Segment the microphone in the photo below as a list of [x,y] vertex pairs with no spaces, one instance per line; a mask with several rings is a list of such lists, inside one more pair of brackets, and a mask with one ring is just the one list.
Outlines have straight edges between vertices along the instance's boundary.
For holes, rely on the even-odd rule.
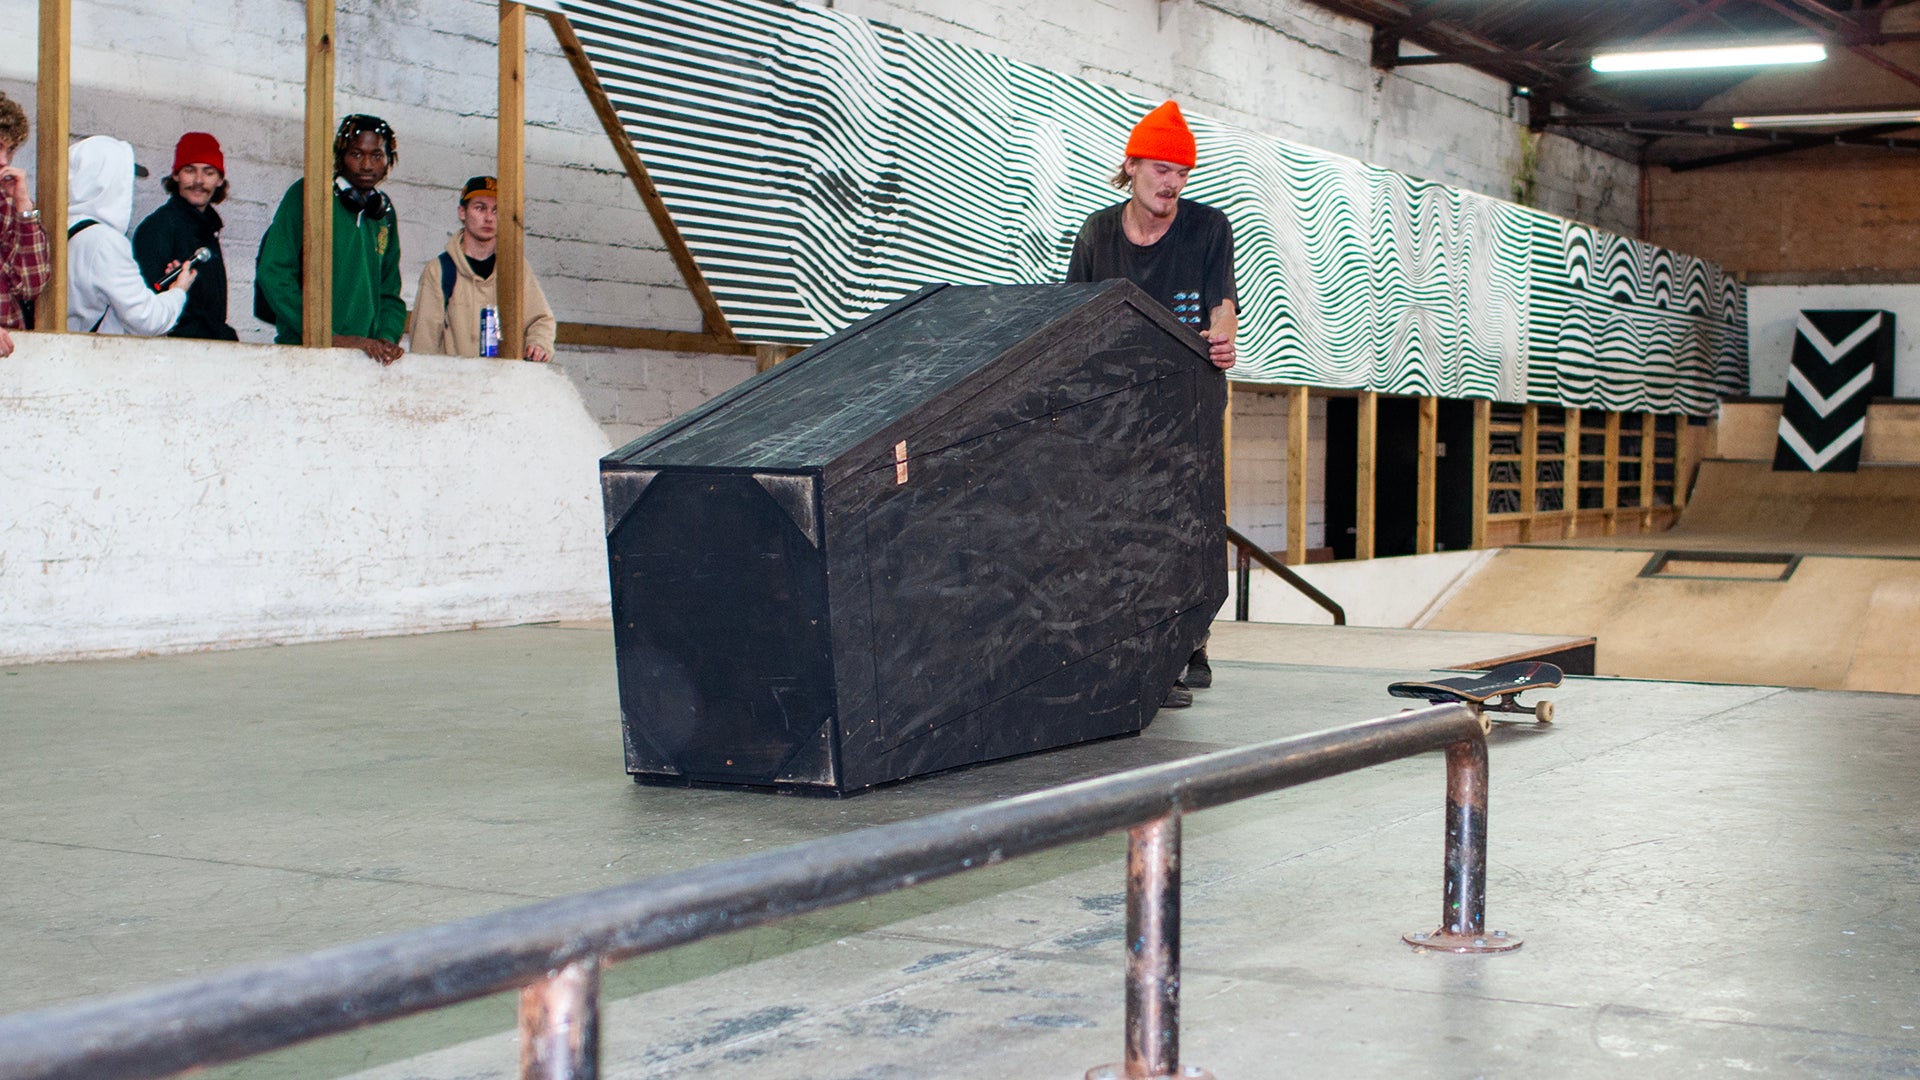
[[154,285],[154,289],[158,291],[168,284],[183,270],[188,266],[196,265],[208,262],[212,259],[212,252],[206,247],[200,247],[193,254],[188,261],[167,274]]

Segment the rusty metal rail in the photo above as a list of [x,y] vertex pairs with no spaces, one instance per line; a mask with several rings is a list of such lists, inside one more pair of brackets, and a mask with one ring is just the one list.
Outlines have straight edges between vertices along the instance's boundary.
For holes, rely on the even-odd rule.
[[1332,615],[1334,625],[1346,625],[1346,615],[1342,606],[1250,539],[1229,526],[1226,530],[1229,543],[1236,547],[1236,604],[1235,621],[1248,621],[1250,608],[1251,564],[1257,562]]
[[0,1019],[0,1078],[160,1077],[257,1054],[326,1035],[519,987],[522,1077],[584,1080],[598,1075],[599,970],[607,963],[845,903],[1121,830],[1129,830],[1125,1058],[1088,1074],[1135,1079],[1206,1075],[1178,1061],[1180,819],[1187,813],[1438,749],[1446,749],[1447,801],[1442,919],[1438,929],[1405,938],[1417,947],[1468,952],[1516,948],[1519,939],[1486,933],[1484,917],[1488,764],[1483,723],[1466,705],[1448,704],[1055,788],[1003,801],[831,837],[624,885],[154,988]]

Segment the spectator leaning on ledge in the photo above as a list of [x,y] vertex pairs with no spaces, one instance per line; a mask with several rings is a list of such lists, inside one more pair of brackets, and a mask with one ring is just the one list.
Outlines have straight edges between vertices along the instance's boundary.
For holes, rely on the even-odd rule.
[[[397,160],[397,141],[390,126],[378,117],[354,113],[341,122],[334,145],[334,174],[332,278],[333,338],[335,346],[357,348],[382,364],[391,364],[404,354],[398,343],[406,327],[397,216],[387,196],[377,189]],[[297,345],[304,339],[301,277],[304,230],[304,178],[289,187],[261,243],[256,269],[255,315],[277,326],[276,343]]]
[[14,345],[9,331],[26,329],[26,309],[51,279],[50,246],[41,225],[26,172],[12,165],[12,156],[28,138],[30,127],[25,111],[5,94],[0,92],[0,357],[11,355]]
[[182,266],[165,291],[156,294],[141,275],[127,233],[133,209],[133,180],[148,173],[134,161],[134,150],[128,142],[105,136],[90,136],[69,150],[68,295],[68,330],[149,336],[165,334],[179,320],[197,273],[192,265]]
[[[449,239],[445,250],[424,268],[416,297],[410,346],[414,353],[480,356],[480,314],[483,307],[499,305],[496,263],[498,188],[495,176],[475,176],[463,186],[458,214],[463,227]],[[538,282],[523,258],[523,292],[524,359],[541,363],[551,360],[557,324]]]
[[224,201],[229,192],[221,146],[212,134],[191,131],[178,140],[171,174],[162,182],[170,198],[145,219],[134,232],[134,250],[143,278],[156,289],[163,288],[170,275],[204,248],[209,258],[196,266],[198,277],[189,289],[185,311],[169,333],[173,337],[235,341],[238,333],[227,323],[228,287],[220,238],[223,222],[214,205]]

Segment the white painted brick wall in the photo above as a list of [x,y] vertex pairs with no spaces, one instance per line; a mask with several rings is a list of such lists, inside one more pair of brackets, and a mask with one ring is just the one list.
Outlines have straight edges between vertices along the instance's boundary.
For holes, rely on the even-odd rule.
[[[251,316],[253,264],[258,243],[285,188],[299,175],[303,149],[304,4],[289,0],[211,6],[178,0],[74,0],[72,130],[128,139],[156,176],[137,185],[135,223],[166,198],[158,183],[181,131],[210,129],[222,141],[233,191],[220,210],[226,223],[223,245],[230,277],[229,318],[245,342],[270,342],[273,331]],[[337,116],[360,110],[384,116],[397,130],[401,158],[386,185],[399,211],[409,304],[420,272],[455,228],[458,186],[470,175],[494,172],[497,4],[477,0],[343,0],[337,18]],[[529,16],[527,65],[528,255],[560,320],[676,330],[700,330],[700,315],[545,21]],[[733,358],[601,349],[576,360],[564,346],[560,362],[616,443],[699,403],[752,372],[752,362]],[[0,25],[20,29],[25,47],[0,49],[0,89],[34,112],[34,0],[0,0]],[[18,159],[34,173],[35,145],[31,140]]]
[[[1286,395],[1236,387],[1232,401],[1231,490],[1230,521],[1239,532],[1270,550],[1284,551],[1286,546],[1288,469],[1288,409]],[[1306,543],[1309,548],[1325,546],[1326,399],[1319,397],[1309,398],[1307,486],[1308,519]]]

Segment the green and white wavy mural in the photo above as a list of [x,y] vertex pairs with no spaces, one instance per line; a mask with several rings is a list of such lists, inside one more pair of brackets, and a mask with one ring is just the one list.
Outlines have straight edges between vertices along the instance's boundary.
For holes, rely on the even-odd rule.
[[[1132,124],[1157,102],[935,38],[817,8],[749,0],[561,0],[600,80],[730,321],[747,340],[809,344],[927,282],[977,284],[1059,281],[1082,220],[1120,197],[1107,183]],[[1711,413],[1720,392],[1743,393],[1747,376],[1744,290],[1718,266],[1527,208],[1187,114],[1200,150],[1187,195],[1223,209],[1233,223],[1243,316],[1239,379],[1620,410]]]

